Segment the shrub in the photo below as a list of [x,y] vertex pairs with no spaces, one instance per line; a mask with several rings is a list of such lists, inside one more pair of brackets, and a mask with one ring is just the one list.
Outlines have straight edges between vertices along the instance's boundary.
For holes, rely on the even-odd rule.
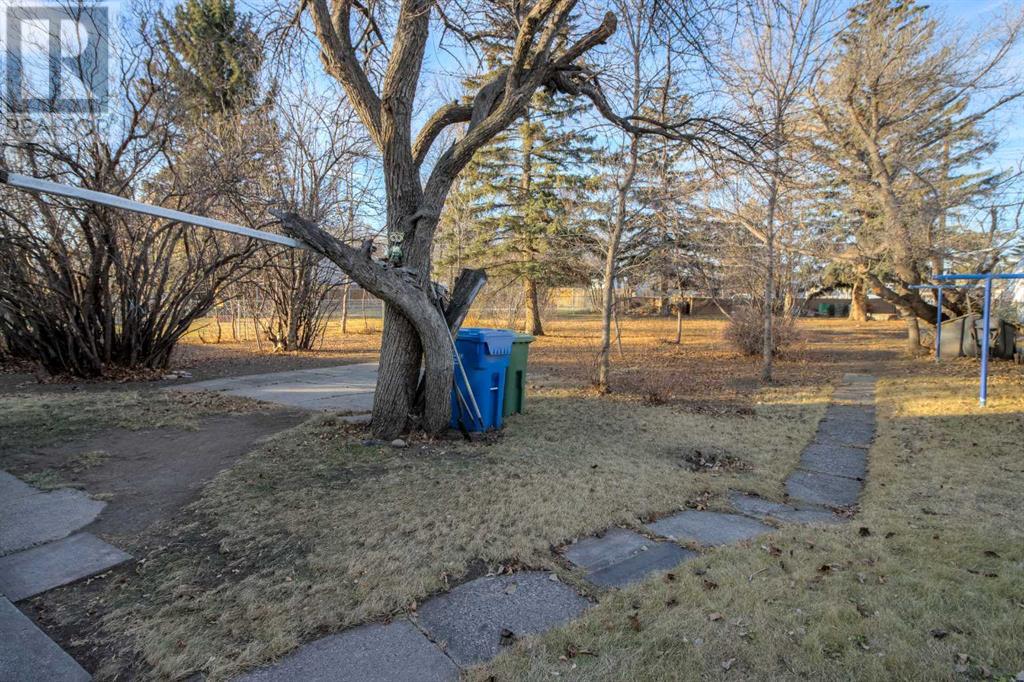
[[[763,347],[763,333],[764,321],[762,311],[753,307],[745,306],[735,309],[725,331],[725,338],[740,352],[747,355],[761,355]],[[776,315],[773,319],[773,354],[778,355],[789,345],[795,341],[796,335],[795,322],[794,318],[788,315]]]

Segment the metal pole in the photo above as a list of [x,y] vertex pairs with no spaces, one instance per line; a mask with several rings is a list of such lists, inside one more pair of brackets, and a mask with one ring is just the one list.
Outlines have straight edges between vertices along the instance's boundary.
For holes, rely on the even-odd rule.
[[941,334],[942,322],[943,286],[940,285],[936,287],[937,289],[937,312],[936,335],[936,355],[935,359],[936,363],[939,363],[941,356]]
[[476,400],[456,344],[450,328],[446,326],[451,343],[456,362],[459,368],[473,408],[481,428],[483,428],[483,421],[482,413]]
[[984,291],[983,326],[982,334],[980,396],[979,403],[981,407],[985,407],[987,398],[988,363],[989,357],[989,340],[992,276],[985,277]]
[[290,247],[303,249],[307,247],[295,239],[218,220],[152,205],[105,193],[39,179],[0,170],[0,183],[28,191],[66,197],[174,221],[241,235]]

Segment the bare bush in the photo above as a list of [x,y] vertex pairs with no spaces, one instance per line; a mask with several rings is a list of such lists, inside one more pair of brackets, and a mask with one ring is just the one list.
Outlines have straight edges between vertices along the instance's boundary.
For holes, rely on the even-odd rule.
[[[166,368],[177,341],[210,308],[223,288],[246,268],[251,241],[200,230],[177,223],[70,200],[29,194],[5,188],[0,193],[0,334],[14,354],[34,360],[50,373],[92,377],[123,370]],[[121,56],[117,87],[121,97],[106,128],[103,116],[70,120],[54,117],[32,127],[17,119],[6,121],[8,133],[0,142],[4,169],[180,210],[231,219],[230,197],[245,195],[247,169],[259,162],[245,134],[230,136],[230,154],[193,146],[191,156],[173,153],[175,133],[173,114],[158,85],[144,76],[153,72],[154,52],[140,43]]]
[[[764,315],[762,311],[752,306],[741,306],[733,312],[724,332],[725,338],[740,352],[746,355],[753,356],[762,354],[764,347]],[[773,315],[772,354],[778,356],[797,339],[797,334],[794,318],[788,315]]]

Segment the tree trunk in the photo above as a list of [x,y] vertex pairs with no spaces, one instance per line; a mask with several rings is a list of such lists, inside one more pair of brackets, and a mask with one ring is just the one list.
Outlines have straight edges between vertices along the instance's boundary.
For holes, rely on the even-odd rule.
[[768,383],[772,381],[774,349],[774,334],[773,326],[775,295],[774,283],[775,271],[775,215],[778,197],[778,187],[777,180],[774,176],[770,183],[765,238],[766,254],[765,286],[764,293],[765,297],[763,315],[762,364],[760,378],[761,382]]
[[351,284],[346,284],[343,289],[340,316],[341,316],[340,325],[341,334],[344,335],[347,333],[348,309],[350,289]]
[[601,342],[599,350],[597,386],[599,392],[606,393],[610,390],[609,382],[611,333],[614,299],[614,285],[616,277],[616,263],[620,241],[625,229],[625,217],[627,198],[635,178],[638,162],[638,138],[634,135],[631,140],[629,152],[629,163],[625,175],[617,188],[615,212],[607,243],[603,276],[602,299],[602,319]]
[[538,289],[535,281],[532,277],[528,276],[524,278],[524,295],[526,310],[526,332],[535,336],[544,336],[544,331],[540,315]]
[[679,345],[681,344],[683,328],[683,303],[680,301],[676,307],[676,315],[677,319],[675,344]]
[[862,278],[858,277],[854,280],[851,295],[851,301],[849,313],[849,320],[856,322],[868,322],[868,315],[866,285]]
[[920,331],[918,318],[912,309],[906,306],[897,306],[900,313],[904,318],[906,323],[907,329],[906,353],[911,356],[916,356],[921,354],[923,350],[920,341]]

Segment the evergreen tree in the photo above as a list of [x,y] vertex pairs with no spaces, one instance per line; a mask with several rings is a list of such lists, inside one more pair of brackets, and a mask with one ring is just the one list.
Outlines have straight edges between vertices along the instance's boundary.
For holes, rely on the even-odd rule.
[[448,256],[438,260],[442,267],[448,259],[458,258],[462,264],[478,264],[522,282],[526,315],[526,332],[537,335],[544,335],[540,311],[540,289],[580,278],[580,261],[577,250],[584,230],[583,214],[573,209],[587,184],[587,167],[592,155],[590,138],[573,129],[573,115],[577,110],[560,98],[541,92],[536,95],[518,125],[497,136],[491,144],[479,150],[462,175],[458,189],[453,192],[451,205],[461,207],[460,216],[449,218],[466,222],[457,226],[449,225],[443,236]]
[[168,95],[180,99],[188,111],[197,115],[225,115],[242,112],[256,103],[259,92],[259,75],[262,57],[258,36],[249,17],[236,11],[234,0],[187,0],[175,8],[171,19],[160,13],[158,33],[166,63],[164,78],[170,90]]
[[[847,27],[838,35],[836,56],[824,80],[814,92],[813,126],[808,132],[808,143],[816,158],[849,193],[857,271],[875,293],[901,309],[908,323],[908,351],[920,352],[917,318],[935,320],[935,308],[913,287],[925,281],[955,253],[948,247],[957,239],[944,218],[950,210],[988,194],[1000,178],[976,171],[979,163],[994,150],[995,141],[982,125],[989,113],[1021,96],[1019,89],[981,107],[991,91],[1006,84],[1000,66],[1019,33],[1019,23],[1013,25],[992,56],[980,61],[971,56],[980,52],[979,38],[963,42],[952,36],[926,6],[912,0],[862,0],[849,11]],[[957,297],[954,293],[945,302],[955,310]]]

